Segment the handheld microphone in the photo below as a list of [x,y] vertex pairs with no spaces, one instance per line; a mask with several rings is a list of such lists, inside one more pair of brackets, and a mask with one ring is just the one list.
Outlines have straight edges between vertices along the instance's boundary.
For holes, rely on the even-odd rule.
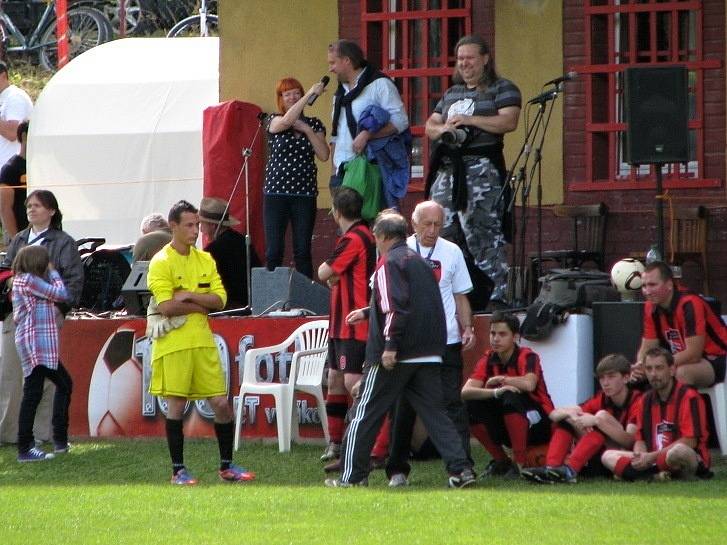
[[[308,106],[312,106],[320,95],[314,94],[308,98],[307,103]],[[330,80],[329,76],[325,75],[321,78],[320,83],[324,84],[323,85],[324,90]]]
[[566,81],[570,81],[578,77],[578,72],[574,71],[570,71],[562,76],[556,78],[549,81],[544,84],[544,86],[555,84],[556,85]]

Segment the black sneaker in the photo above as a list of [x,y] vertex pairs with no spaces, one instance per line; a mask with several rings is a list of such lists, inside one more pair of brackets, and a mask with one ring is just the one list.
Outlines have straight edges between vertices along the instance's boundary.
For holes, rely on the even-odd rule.
[[510,460],[491,460],[481,475],[481,479],[483,479],[495,476],[504,476],[514,466]]
[[460,474],[456,475],[451,475],[448,480],[448,488],[464,488],[473,485],[476,481],[476,477],[474,473],[471,469],[464,469]]
[[577,474],[570,466],[566,465],[560,465],[562,466],[551,467],[547,468],[547,473],[551,480],[554,482],[566,483],[573,484],[577,483]]
[[546,467],[532,467],[528,468],[523,468],[520,473],[523,478],[531,482],[542,484],[552,484],[553,481],[550,478]]

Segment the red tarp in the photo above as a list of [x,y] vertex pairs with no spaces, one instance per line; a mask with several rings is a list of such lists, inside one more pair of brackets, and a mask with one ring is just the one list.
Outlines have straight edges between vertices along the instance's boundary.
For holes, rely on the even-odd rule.
[[[217,197],[230,201],[230,214],[240,220],[241,224],[233,228],[244,234],[246,226],[245,173],[241,171],[244,162],[243,151],[247,148],[253,150],[248,162],[249,172],[249,210],[251,243],[260,258],[264,261],[265,247],[262,211],[263,207],[263,179],[265,158],[264,129],[260,128],[259,116],[263,110],[253,104],[232,100],[205,109],[203,115],[203,166],[204,176],[203,195],[207,197]],[[238,187],[232,193],[239,175]],[[210,241],[204,241],[205,245]]]

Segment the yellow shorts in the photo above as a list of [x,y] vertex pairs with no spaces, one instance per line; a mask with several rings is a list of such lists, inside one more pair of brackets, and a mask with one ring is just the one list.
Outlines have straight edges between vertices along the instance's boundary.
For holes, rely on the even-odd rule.
[[165,397],[172,396],[194,400],[227,395],[227,390],[217,348],[205,347],[177,351],[166,355],[152,361],[152,373],[149,391],[153,395]]

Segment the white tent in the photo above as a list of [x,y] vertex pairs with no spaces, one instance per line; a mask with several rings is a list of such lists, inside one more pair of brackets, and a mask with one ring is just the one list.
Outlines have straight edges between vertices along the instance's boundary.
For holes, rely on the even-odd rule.
[[105,237],[110,244],[132,244],[139,235],[139,222],[148,213],[161,212],[165,215],[173,203],[183,198],[197,205],[202,195],[202,115],[204,108],[219,103],[219,38],[135,38],[114,41],[97,47],[77,57],[51,79],[39,97],[31,118],[28,155],[28,189],[49,189],[57,196],[63,215],[63,228],[74,237]]

